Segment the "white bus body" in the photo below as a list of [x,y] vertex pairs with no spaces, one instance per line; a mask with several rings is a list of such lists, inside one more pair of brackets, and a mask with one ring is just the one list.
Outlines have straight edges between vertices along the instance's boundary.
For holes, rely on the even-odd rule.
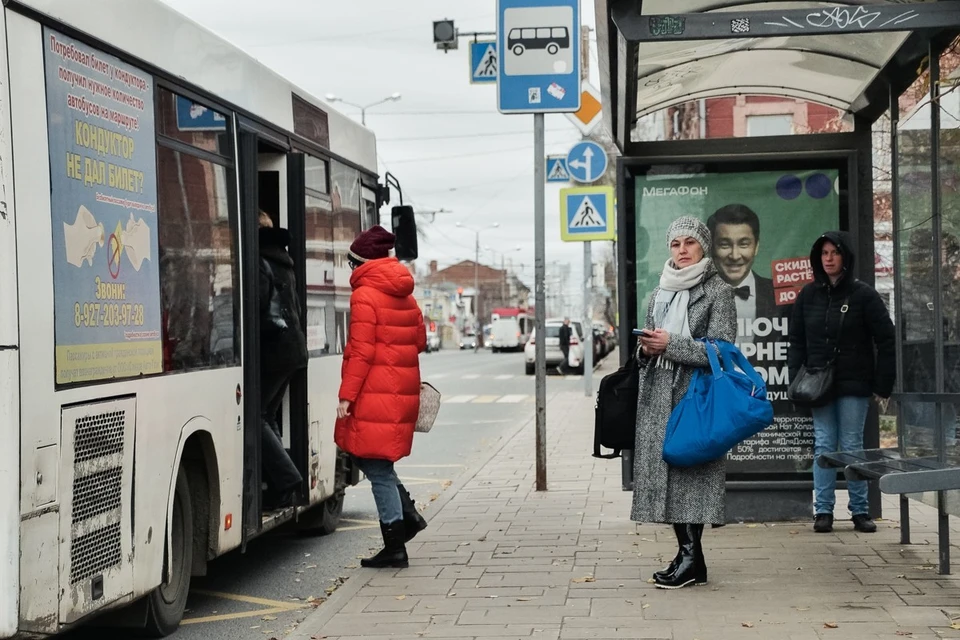
[[[189,574],[203,575],[207,561],[294,517],[329,529],[336,525],[349,468],[338,455],[332,438],[341,351],[348,320],[349,272],[344,255],[352,234],[377,221],[376,143],[372,133],[294,86],[230,44],[156,0],[6,0],[0,14],[0,442],[0,638],[57,633],[93,615],[123,607],[135,624],[168,634],[179,622]],[[292,385],[283,411],[284,439],[304,478],[300,499],[315,507],[261,512],[259,474],[259,357],[256,312],[256,214],[263,207],[295,235],[290,250],[299,266],[310,360],[307,372]],[[112,322],[124,342],[106,343]],[[177,575],[178,560],[186,558],[186,574]]]

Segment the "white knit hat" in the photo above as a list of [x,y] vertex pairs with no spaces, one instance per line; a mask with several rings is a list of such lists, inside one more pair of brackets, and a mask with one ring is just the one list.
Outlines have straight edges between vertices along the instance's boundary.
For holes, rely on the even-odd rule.
[[697,240],[701,246],[705,255],[709,256],[711,249],[711,235],[708,227],[698,219],[691,216],[682,216],[673,222],[668,228],[666,237],[668,249],[673,240],[679,237],[691,237]]

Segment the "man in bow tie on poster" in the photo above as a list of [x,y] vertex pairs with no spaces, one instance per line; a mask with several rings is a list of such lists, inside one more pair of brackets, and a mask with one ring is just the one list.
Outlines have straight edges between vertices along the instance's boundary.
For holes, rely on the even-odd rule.
[[[760,225],[758,215],[752,210],[743,204],[729,204],[719,209],[707,219],[707,225],[712,235],[713,259],[720,276],[735,289],[735,299],[738,318],[746,322],[752,322],[758,318],[772,318],[781,315],[776,305],[772,280],[759,275],[752,269],[759,250]],[[753,342],[752,336],[742,336],[740,342]]]

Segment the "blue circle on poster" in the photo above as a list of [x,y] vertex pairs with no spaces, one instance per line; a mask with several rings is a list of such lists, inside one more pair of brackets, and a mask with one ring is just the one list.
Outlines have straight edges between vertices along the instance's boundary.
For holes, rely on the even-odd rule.
[[797,198],[803,192],[803,184],[799,177],[792,175],[784,175],[777,181],[776,188],[777,194],[782,198],[786,200],[792,200]]
[[807,178],[806,183],[806,190],[809,196],[816,199],[822,199],[829,196],[833,188],[832,183],[828,176],[822,173],[815,173]]

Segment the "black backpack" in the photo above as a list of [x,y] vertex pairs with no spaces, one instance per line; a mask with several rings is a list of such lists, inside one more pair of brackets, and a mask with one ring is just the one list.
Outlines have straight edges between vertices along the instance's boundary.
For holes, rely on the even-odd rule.
[[[622,449],[634,450],[638,402],[639,371],[637,361],[632,358],[617,371],[604,377],[601,381],[597,395],[595,416],[594,457],[607,459],[619,457]],[[613,454],[601,454],[601,446],[614,450]]]

